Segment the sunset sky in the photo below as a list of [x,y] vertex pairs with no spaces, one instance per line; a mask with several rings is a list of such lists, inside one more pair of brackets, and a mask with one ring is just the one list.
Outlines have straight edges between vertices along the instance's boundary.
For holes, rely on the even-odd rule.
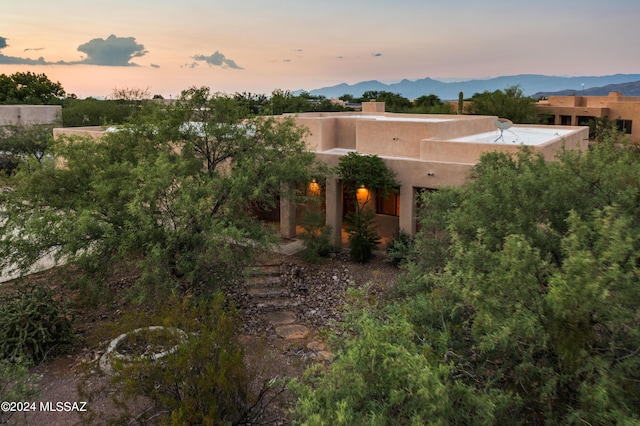
[[337,84],[373,80],[387,82],[428,77],[441,80],[479,78],[521,74],[585,76],[640,73],[640,0],[462,0],[452,1],[416,0],[229,0],[113,0],[105,1],[75,0],[4,0],[0,20],[0,75],[24,71],[43,73],[79,97],[110,95],[114,88],[148,88],[150,93],[174,98],[187,87],[208,85],[215,91],[230,93],[244,91],[269,94],[275,89],[308,90]]

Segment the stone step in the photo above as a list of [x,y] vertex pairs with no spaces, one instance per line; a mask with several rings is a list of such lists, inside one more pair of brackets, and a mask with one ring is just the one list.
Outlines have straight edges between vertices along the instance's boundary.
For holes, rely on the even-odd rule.
[[277,335],[287,340],[291,340],[304,339],[309,336],[310,330],[306,326],[299,324],[289,324],[285,325],[282,325],[275,328]]
[[247,294],[253,297],[258,298],[279,298],[281,297],[286,298],[290,296],[289,289],[284,287],[261,287],[257,288],[253,288],[247,289]]
[[284,309],[297,307],[300,303],[298,301],[290,298],[268,298],[256,300],[256,307],[264,311],[271,311],[280,310]]
[[270,287],[279,286],[281,283],[281,279],[276,276],[253,276],[245,278],[245,285],[249,287]]
[[297,314],[292,311],[283,311],[279,310],[277,311],[273,311],[265,313],[265,319],[272,325],[277,326],[291,324],[296,322],[297,318]]
[[257,266],[253,266],[245,268],[244,271],[247,276],[278,276],[281,274],[281,270],[280,265],[259,265]]

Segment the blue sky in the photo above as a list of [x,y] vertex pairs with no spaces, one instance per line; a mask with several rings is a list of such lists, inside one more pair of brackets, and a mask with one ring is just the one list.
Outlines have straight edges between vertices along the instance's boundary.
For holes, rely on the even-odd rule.
[[479,78],[530,73],[553,75],[604,75],[620,73],[640,73],[640,56],[636,45],[640,37],[640,3],[636,0],[537,0],[434,1],[400,0],[393,1],[366,0],[243,0],[227,1],[205,0],[114,0],[98,2],[86,0],[6,0],[0,20],[0,73],[10,74],[19,71],[43,73],[62,84],[66,91],[81,96],[107,96],[117,87],[149,88],[150,93],[174,97],[190,86],[210,86],[214,91],[268,93],[275,89],[289,90],[318,88],[343,82],[350,83],[367,80],[393,81],[429,77],[439,79]]

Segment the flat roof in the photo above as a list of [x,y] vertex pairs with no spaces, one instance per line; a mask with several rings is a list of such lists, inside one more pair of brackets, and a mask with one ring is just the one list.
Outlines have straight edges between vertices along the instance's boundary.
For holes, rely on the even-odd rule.
[[356,152],[356,150],[355,149],[337,148],[333,148],[325,151],[321,151],[321,153],[330,154],[346,155],[352,152]]
[[552,129],[548,129],[537,127],[516,127],[514,126],[501,132],[497,129],[490,132],[475,134],[448,140],[452,142],[462,142],[500,144],[510,145],[508,144],[536,146],[549,142],[562,137],[575,131],[575,129],[559,129],[556,127]]
[[427,123],[432,122],[441,122],[450,121],[454,120],[459,119],[458,116],[452,116],[451,118],[438,116],[439,117],[431,117],[427,118],[425,117],[394,117],[375,115],[350,115],[346,116],[338,116],[338,118],[344,118],[365,119],[381,121],[409,122],[423,122]]

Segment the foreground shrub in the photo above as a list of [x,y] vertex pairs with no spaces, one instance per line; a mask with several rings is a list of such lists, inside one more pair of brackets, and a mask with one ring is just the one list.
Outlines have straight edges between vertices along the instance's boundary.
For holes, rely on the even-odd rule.
[[[37,378],[28,372],[27,366],[19,362],[10,362],[6,360],[0,360],[0,401],[5,402],[18,402],[33,401],[38,394],[38,387]],[[17,415],[17,412],[8,410],[0,410],[0,424],[16,424],[20,420]]]
[[20,360],[29,364],[43,360],[49,355],[63,348],[72,341],[72,314],[63,303],[54,299],[54,292],[47,287],[29,287],[21,288],[14,294],[3,296],[0,300],[0,358],[10,360]]
[[331,227],[324,224],[324,217],[321,212],[313,211],[308,211],[305,215],[302,225],[304,231],[302,235],[304,246],[301,256],[306,262],[317,263],[323,258],[327,257],[333,249],[330,239]]
[[379,319],[368,313],[363,313],[348,326],[357,332],[355,336],[347,340],[333,364],[327,369],[319,365],[306,371],[302,380],[292,384],[292,388],[298,398],[294,413],[296,424],[313,425],[371,425],[434,424],[438,425],[459,424],[492,424],[492,407],[482,393],[474,393],[472,388],[463,385],[451,377],[452,370],[449,366],[430,361],[414,342],[415,334],[410,324],[399,316]]
[[398,266],[408,261],[413,245],[413,240],[409,234],[400,230],[388,241],[386,252],[388,261]]
[[380,242],[380,238],[375,229],[375,213],[370,210],[363,210],[356,214],[351,214],[347,215],[347,230],[349,234],[348,243],[351,259],[360,263],[365,263],[373,257],[373,252]]
[[[122,390],[115,402],[126,413],[119,421],[127,421],[134,416],[140,421],[160,420],[169,424],[254,424],[263,418],[266,406],[282,389],[276,390],[272,382],[266,383],[254,393],[250,388],[252,378],[244,362],[244,354],[236,340],[237,317],[225,307],[222,295],[218,294],[210,298],[196,301],[187,299],[172,304],[171,309],[164,311],[160,325],[181,328],[189,337],[174,353],[155,361],[148,358],[137,359],[127,363],[117,362],[113,365],[114,371],[112,383]],[[127,412],[127,403],[142,396],[151,403],[142,415]]]

